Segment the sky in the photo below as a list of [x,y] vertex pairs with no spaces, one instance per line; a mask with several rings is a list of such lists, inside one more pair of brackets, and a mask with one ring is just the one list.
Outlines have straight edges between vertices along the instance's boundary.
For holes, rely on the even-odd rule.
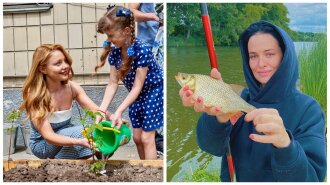
[[284,4],[288,9],[289,12],[288,17],[290,21],[289,25],[292,30],[304,32],[326,32],[327,14],[327,7],[326,3],[284,3]]

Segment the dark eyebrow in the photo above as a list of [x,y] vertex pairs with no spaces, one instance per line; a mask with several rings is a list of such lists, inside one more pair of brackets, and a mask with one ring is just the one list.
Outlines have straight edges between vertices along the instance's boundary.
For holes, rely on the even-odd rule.
[[265,51],[265,52],[272,51],[276,49],[268,49],[266,50]]

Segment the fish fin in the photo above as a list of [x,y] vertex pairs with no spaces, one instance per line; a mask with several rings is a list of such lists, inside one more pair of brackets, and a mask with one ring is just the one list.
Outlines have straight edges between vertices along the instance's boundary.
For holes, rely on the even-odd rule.
[[240,97],[241,93],[245,87],[241,85],[237,84],[229,84],[229,85],[234,92],[238,95],[239,95]]
[[239,113],[232,114],[229,119],[231,124],[234,125],[235,125],[235,124],[237,121],[243,114],[242,112],[237,112]]

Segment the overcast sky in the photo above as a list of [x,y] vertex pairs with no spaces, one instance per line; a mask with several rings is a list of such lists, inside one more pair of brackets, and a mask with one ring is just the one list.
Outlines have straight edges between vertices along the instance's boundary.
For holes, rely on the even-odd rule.
[[306,32],[326,32],[327,12],[327,7],[326,3],[284,3],[284,4],[288,9],[289,12],[288,17],[290,19],[290,23],[289,25],[292,30]]

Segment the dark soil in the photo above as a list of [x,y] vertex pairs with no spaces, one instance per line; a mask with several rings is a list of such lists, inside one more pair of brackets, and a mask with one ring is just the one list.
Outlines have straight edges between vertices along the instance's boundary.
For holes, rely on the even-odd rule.
[[121,164],[106,164],[106,174],[104,175],[97,174],[90,172],[90,164],[69,164],[64,162],[52,161],[45,161],[40,167],[36,168],[32,168],[25,165],[17,165],[17,167],[8,171],[3,173],[3,181],[6,182],[110,182],[163,182],[163,167],[144,167],[141,165],[132,165],[127,163]]

